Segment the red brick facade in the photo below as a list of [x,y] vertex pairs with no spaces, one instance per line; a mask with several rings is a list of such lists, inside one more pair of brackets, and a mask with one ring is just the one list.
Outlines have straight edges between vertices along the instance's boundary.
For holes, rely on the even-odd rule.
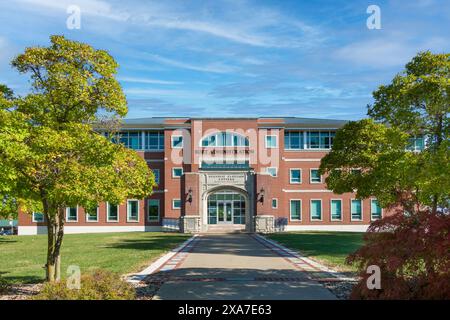
[[[211,224],[219,224],[219,210],[233,209],[232,218],[237,215],[239,204],[228,201],[211,204],[208,201],[210,195],[225,190],[244,196],[245,200],[245,221],[241,226],[249,231],[258,231],[257,222],[258,216],[272,217],[279,230],[339,230],[356,231],[363,230],[370,224],[373,210],[370,199],[362,200],[361,220],[351,219],[351,204],[354,194],[337,195],[327,190],[324,177],[318,182],[311,182],[311,169],[317,169],[320,164],[320,159],[329,151],[322,148],[286,148],[285,143],[285,133],[292,132],[303,138],[312,132],[311,136],[319,132],[333,132],[343,125],[346,121],[293,118],[200,119],[178,118],[165,119],[153,118],[147,119],[127,120],[124,125],[123,131],[139,133],[139,140],[148,132],[157,131],[164,135],[164,150],[150,150],[142,144],[137,150],[146,160],[151,170],[159,170],[159,183],[150,199],[159,200],[159,219],[148,221],[149,204],[148,199],[139,200],[139,220],[133,223],[127,219],[127,202],[119,206],[118,222],[107,221],[106,203],[99,204],[98,221],[94,222],[87,221],[83,208],[78,208],[77,222],[66,222],[66,231],[72,232],[148,231],[179,228],[187,232],[208,231]],[[218,147],[214,146],[204,146],[202,139],[217,132],[220,139],[220,132],[235,132],[238,137],[225,137],[224,141],[247,138],[248,145]],[[19,234],[30,234],[38,232],[45,226],[44,222],[32,222],[32,216],[21,213],[19,217]],[[291,219],[291,200],[301,200],[301,219]],[[341,200],[341,220],[331,218],[331,200]],[[301,171],[301,183],[291,183],[289,174],[292,169]],[[222,160],[245,162],[243,167],[226,166],[216,167]],[[173,147],[172,140],[176,136],[182,136],[182,148]],[[183,220],[191,219],[198,227],[183,227]],[[311,219],[312,200],[322,200],[314,202],[314,213],[321,213],[316,220]],[[173,168],[183,168],[183,174],[179,177],[174,176]],[[271,176],[265,172],[268,167],[276,169],[276,176]],[[268,148],[266,139],[273,143],[273,148]],[[203,162],[212,161],[212,167],[207,167]],[[174,199],[176,204],[179,199],[180,208],[174,207]],[[234,225],[235,219],[227,225]]]

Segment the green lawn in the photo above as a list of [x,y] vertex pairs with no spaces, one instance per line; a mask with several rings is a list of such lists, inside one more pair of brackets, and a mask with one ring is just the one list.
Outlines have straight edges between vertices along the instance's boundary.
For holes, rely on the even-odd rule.
[[286,246],[293,250],[301,252],[304,255],[310,258],[326,265],[340,271],[355,271],[354,267],[345,264],[345,260],[348,255],[356,250],[363,245],[363,233],[345,232],[287,232],[268,235],[268,237]]
[[[64,276],[69,265],[77,265],[81,268],[81,272],[98,267],[123,274],[139,271],[167,251],[175,247],[190,237],[180,233],[143,232],[128,232],[123,233],[77,234],[65,235],[62,247],[62,275]],[[44,264],[45,266],[47,235],[37,235],[35,236],[8,236],[0,237],[0,275],[11,282],[18,283],[31,283],[43,281],[45,276]]]

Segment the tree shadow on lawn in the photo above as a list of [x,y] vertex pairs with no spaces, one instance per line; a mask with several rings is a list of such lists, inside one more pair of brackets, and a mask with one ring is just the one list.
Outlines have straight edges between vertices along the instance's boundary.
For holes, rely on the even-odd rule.
[[171,236],[166,238],[162,237],[157,237],[145,239],[126,239],[120,240],[115,243],[109,244],[101,247],[105,248],[123,249],[142,250],[156,250],[154,249],[163,250],[172,249],[179,245],[190,237],[181,235],[179,236]]
[[[9,272],[1,271],[0,272],[0,277],[8,282],[8,283],[13,284],[34,284],[43,282],[45,280],[44,276],[40,277],[31,275],[32,276],[8,276]],[[43,276],[45,274],[44,270],[43,272]]]

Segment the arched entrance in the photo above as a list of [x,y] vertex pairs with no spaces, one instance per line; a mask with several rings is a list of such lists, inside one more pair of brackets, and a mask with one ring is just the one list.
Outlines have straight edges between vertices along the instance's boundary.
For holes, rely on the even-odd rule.
[[245,226],[246,222],[246,215],[248,208],[248,199],[244,194],[233,189],[224,188],[210,193],[208,194],[206,203],[207,223],[209,225],[240,225]]

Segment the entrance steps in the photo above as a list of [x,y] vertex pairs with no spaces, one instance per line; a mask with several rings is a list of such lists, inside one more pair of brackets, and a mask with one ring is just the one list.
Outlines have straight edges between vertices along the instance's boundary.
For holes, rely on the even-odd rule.
[[245,227],[245,225],[237,224],[223,224],[221,225],[209,225],[208,224],[206,233],[241,233],[246,232]]

